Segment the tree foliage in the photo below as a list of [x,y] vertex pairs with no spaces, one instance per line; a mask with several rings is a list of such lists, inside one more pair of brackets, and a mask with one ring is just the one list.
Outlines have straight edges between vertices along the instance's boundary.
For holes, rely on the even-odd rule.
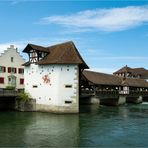
[[20,92],[19,94],[18,92],[16,99],[19,101],[28,102],[30,99],[28,94],[24,92]]

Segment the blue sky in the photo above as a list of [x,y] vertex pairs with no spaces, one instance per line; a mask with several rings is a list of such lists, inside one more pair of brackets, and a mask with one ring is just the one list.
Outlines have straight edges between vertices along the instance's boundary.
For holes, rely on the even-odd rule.
[[[19,49],[20,53],[25,47],[29,43],[45,46],[49,46],[54,44],[72,40],[75,44],[83,58],[92,70],[103,72],[111,73],[124,66],[127,65],[131,67],[144,67],[148,69],[148,1],[144,0],[135,1],[133,0],[128,1],[124,0],[105,1],[97,0],[71,0],[63,1],[65,0],[53,1],[49,0],[43,1],[31,0],[33,1],[22,0],[4,1],[0,0],[0,52],[3,52],[10,44],[14,44]],[[22,55],[26,58],[26,55]]]

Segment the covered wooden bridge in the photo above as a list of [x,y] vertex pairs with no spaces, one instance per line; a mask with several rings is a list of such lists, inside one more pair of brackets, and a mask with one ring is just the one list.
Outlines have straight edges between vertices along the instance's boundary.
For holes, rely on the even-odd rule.
[[146,80],[137,78],[129,78],[121,77],[109,74],[101,73],[90,71],[83,71],[81,78],[80,85],[80,102],[85,103],[97,103],[109,105],[116,105],[123,104],[127,102],[139,103],[143,101],[148,101],[148,83]]

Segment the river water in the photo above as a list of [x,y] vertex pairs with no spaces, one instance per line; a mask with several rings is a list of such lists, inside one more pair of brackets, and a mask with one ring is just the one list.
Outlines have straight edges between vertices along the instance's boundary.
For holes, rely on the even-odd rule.
[[0,147],[77,147],[81,146],[86,147],[142,147],[148,147],[148,104],[140,104],[138,105],[128,105],[117,107],[110,107],[100,106],[102,107],[94,106],[81,106],[80,114],[70,115],[59,115],[47,113],[31,112],[14,112],[10,111],[0,112]]

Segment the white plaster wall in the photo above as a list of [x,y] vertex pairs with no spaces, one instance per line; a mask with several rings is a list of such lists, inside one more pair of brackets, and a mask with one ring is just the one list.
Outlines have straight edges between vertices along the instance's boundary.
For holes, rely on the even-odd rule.
[[[79,86],[78,82],[79,82],[78,76],[79,78],[78,71],[78,65],[60,65],[56,64],[50,65],[40,65],[32,64],[29,66],[25,67],[24,78],[25,76],[25,91],[29,93],[32,98],[35,99],[37,104],[47,105],[62,106],[73,106],[74,103],[77,107],[78,105],[78,99],[79,95],[78,92]],[[48,83],[44,83],[43,77],[46,75],[48,75],[50,82]],[[70,88],[66,88],[65,85],[72,85],[72,87]],[[65,101],[71,101],[72,103],[65,104]],[[37,88],[33,88],[33,84],[35,86],[37,86]]]
[[[17,68],[17,73],[13,74],[13,75],[17,77],[16,82],[16,88],[24,88],[24,85],[20,85],[20,78],[24,78],[24,75],[23,74],[19,74],[18,72],[18,68],[23,68],[25,67],[21,65],[25,63],[25,61],[20,55],[17,51],[17,49],[13,48],[8,48],[8,49],[4,51],[5,52],[1,54],[0,59],[0,66],[5,66],[6,68],[6,72],[4,73],[0,73],[0,77],[4,77],[5,84],[4,82],[4,84],[0,84],[0,88],[6,88],[4,87],[8,86],[8,76],[12,75],[9,73],[8,72],[8,67],[13,67]],[[11,57],[13,57],[14,61],[15,62],[11,62]]]

